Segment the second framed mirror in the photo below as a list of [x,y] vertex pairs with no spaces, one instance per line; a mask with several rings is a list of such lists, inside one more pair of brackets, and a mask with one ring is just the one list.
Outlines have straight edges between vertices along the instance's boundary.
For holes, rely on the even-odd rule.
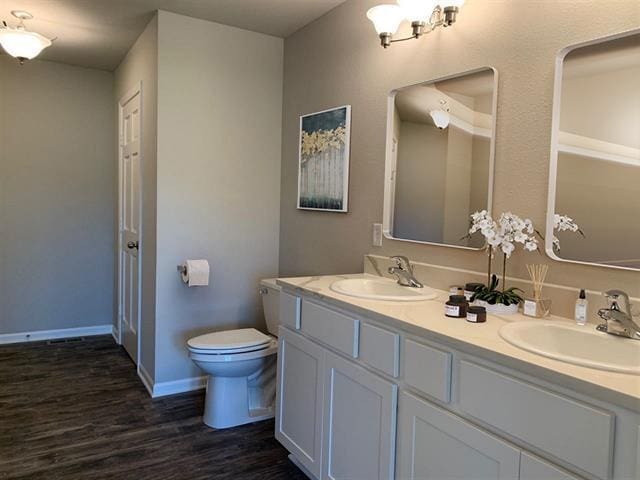
[[467,236],[470,216],[474,211],[491,210],[493,182],[497,93],[497,71],[488,67],[397,89],[391,92],[388,100],[387,141],[383,229],[386,237],[398,240],[476,249],[485,245],[481,235]]

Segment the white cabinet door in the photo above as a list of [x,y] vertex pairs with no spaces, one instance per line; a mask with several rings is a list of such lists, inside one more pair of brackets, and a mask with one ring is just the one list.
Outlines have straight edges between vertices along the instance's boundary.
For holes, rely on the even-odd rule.
[[401,392],[398,413],[399,440],[398,451],[398,479],[405,480],[517,480],[519,476],[520,451],[458,417],[436,406],[405,392]]
[[394,478],[394,463],[397,386],[385,380],[357,365],[331,353],[327,353],[325,360],[326,381],[325,379],[325,416],[323,446],[323,479],[340,480],[388,480]]
[[575,476],[563,471],[549,463],[533,456],[527,453],[523,452],[521,457],[520,474],[520,480],[579,480],[579,477]]
[[322,430],[324,363],[324,349],[296,333],[281,327],[279,333],[278,372],[276,406],[276,437],[312,475],[319,479],[321,474]]

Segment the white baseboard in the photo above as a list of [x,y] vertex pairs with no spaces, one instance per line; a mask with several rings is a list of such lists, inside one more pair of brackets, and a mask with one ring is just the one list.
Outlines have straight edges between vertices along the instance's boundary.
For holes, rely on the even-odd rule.
[[150,375],[143,365],[140,365],[138,369],[138,375],[152,398],[155,398],[198,390],[206,388],[207,380],[206,376],[188,378],[172,381],[155,383]]
[[174,381],[155,383],[153,386],[153,392],[152,397],[154,398],[192,391],[206,388],[207,380],[207,376],[201,376],[199,377],[194,377],[182,379]]
[[116,326],[114,325],[113,324],[111,332],[113,339],[114,337],[115,342],[119,344],[119,332]]
[[112,324],[104,325],[63,329],[13,333],[5,334],[0,334],[0,344],[7,344],[40,341],[67,338],[111,334],[113,329]]
[[138,374],[143,384],[147,390],[150,396],[153,397],[153,387],[154,383],[150,375],[141,363],[138,369]]

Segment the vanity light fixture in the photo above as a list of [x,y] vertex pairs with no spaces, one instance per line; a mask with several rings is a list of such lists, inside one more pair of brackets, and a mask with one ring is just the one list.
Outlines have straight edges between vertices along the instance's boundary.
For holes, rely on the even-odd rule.
[[[450,26],[456,21],[459,11],[465,0],[441,0],[440,4],[437,0],[397,0],[397,4],[386,4],[375,6],[368,10],[366,15],[372,22],[380,38],[381,46],[387,48],[391,43],[413,39],[417,39],[441,26],[445,27]],[[396,33],[401,23],[405,19],[411,22],[412,35],[404,38],[393,39],[393,35]]]
[[26,30],[24,25],[24,21],[33,19],[33,15],[25,11],[14,10],[10,13],[19,20],[19,24],[15,27],[10,27],[4,20],[0,26],[0,44],[7,53],[19,60],[20,64],[24,64],[25,60],[31,60],[37,56],[46,48],[52,44],[52,40],[38,33]]

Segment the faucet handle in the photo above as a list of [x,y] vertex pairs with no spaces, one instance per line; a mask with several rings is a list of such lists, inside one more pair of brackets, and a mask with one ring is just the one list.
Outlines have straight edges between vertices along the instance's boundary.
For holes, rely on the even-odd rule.
[[410,272],[412,272],[412,267],[410,261],[406,256],[400,255],[396,255],[389,257],[392,259],[396,261],[396,263],[397,267],[406,270]]
[[[609,306],[611,310],[623,311],[631,316],[631,308],[629,296],[627,293],[621,290],[614,289],[605,292],[604,294],[607,299]],[[620,301],[622,301],[624,310],[621,309]]]

